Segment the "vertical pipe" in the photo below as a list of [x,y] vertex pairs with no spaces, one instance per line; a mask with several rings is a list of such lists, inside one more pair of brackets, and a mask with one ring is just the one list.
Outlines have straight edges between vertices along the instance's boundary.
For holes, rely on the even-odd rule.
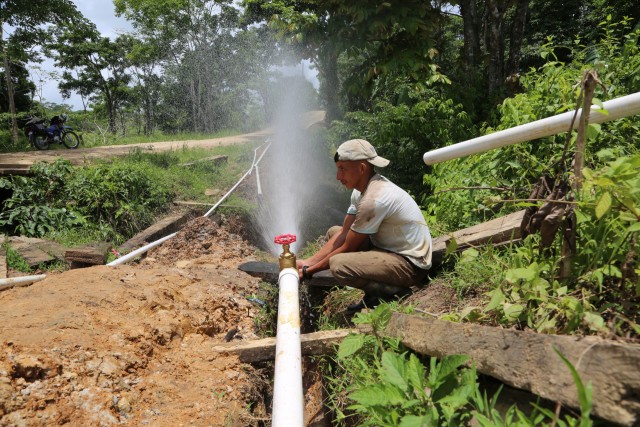
[[298,296],[299,278],[297,269],[289,267],[281,270],[279,276],[279,302],[278,309],[273,401],[272,420],[272,427],[302,427],[304,423],[304,401],[302,383],[302,375],[300,329],[299,302]]
[[255,166],[257,185],[257,193],[258,195],[262,195],[261,185],[259,173],[259,169],[257,163]]

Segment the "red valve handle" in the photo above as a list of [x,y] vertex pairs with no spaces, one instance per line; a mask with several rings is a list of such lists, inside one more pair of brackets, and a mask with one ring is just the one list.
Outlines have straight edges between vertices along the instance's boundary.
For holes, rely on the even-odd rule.
[[275,237],[274,242],[277,244],[290,244],[296,241],[296,236],[292,234],[284,234]]

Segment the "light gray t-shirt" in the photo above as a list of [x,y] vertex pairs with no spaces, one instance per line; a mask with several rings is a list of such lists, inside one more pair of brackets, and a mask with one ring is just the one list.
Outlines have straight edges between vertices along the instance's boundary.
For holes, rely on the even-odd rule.
[[355,189],[351,196],[351,205],[346,213],[356,215],[355,221],[350,228],[355,232],[369,235],[373,246],[406,256],[412,263],[421,268],[426,269],[430,268],[432,256],[431,237],[430,232],[423,215],[413,198],[406,192],[383,176],[376,174],[371,179],[363,194]]

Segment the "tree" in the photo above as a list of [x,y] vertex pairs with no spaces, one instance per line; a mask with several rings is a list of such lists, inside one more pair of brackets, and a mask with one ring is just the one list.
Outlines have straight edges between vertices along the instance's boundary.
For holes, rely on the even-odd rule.
[[102,37],[93,23],[85,20],[71,28],[67,27],[52,29],[53,39],[46,47],[46,53],[54,59],[56,65],[67,70],[62,73],[63,81],[58,85],[64,96],[69,96],[70,91],[77,91],[85,95],[92,94],[99,97],[104,101],[108,120],[108,128],[110,132],[115,133],[117,128],[116,123],[118,109],[128,94],[128,87],[131,77],[127,70],[130,65],[127,56],[132,48],[132,39],[127,36],[120,36],[113,41],[106,37]]
[[[71,0],[53,0],[41,1],[19,0],[3,0],[0,5],[0,52],[2,56],[7,93],[8,106],[11,116],[12,138],[15,145],[18,141],[18,136],[16,116],[16,107],[14,97],[14,80],[12,76],[12,55],[19,51],[23,53],[29,49],[42,43],[46,35],[42,27],[49,22],[58,25],[64,25],[77,19],[81,16]],[[5,41],[4,37],[6,25],[13,28],[13,33],[9,41]]]
[[258,75],[265,74],[270,62],[270,54],[273,50],[255,28],[239,29],[240,11],[228,0],[182,0],[178,1],[160,0],[115,0],[116,12],[125,16],[132,22],[140,40],[158,55],[154,60],[163,69],[160,73],[163,79],[162,100],[159,104],[162,109],[157,115],[166,131],[175,131],[189,127],[195,132],[211,132],[226,127],[235,127],[245,122],[246,106],[254,100],[248,83]]

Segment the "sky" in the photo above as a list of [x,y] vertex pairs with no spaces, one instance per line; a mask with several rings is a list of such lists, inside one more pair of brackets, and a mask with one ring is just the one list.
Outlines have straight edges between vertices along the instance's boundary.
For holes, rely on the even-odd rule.
[[[121,17],[116,17],[113,2],[109,0],[73,0],[77,8],[84,16],[95,24],[102,35],[114,38],[118,35],[132,30],[131,24]],[[42,92],[44,100],[48,102],[71,104],[74,109],[82,109],[82,103],[81,98],[73,93],[69,99],[63,99],[57,88],[58,81],[49,81],[44,84]],[[39,66],[46,70],[56,71],[53,61],[45,58],[45,61]]]
[[[120,34],[128,32],[132,30],[131,24],[123,18],[115,16],[114,6],[112,0],[73,0],[79,11],[88,19],[96,24],[97,28],[103,36],[107,36],[112,39],[116,37]],[[76,110],[82,109],[82,103],[81,98],[77,95],[73,93],[69,99],[63,99],[57,88],[57,81],[46,81],[42,87],[42,94],[45,102],[63,103],[71,105]],[[315,70],[310,70],[308,61],[297,67],[286,67],[281,70],[287,74],[300,73],[302,68],[304,75],[318,88],[317,74]],[[63,70],[56,70],[52,60],[46,58],[43,63],[39,65],[42,69],[52,71],[57,71],[61,72]],[[32,73],[35,82],[38,78]]]

